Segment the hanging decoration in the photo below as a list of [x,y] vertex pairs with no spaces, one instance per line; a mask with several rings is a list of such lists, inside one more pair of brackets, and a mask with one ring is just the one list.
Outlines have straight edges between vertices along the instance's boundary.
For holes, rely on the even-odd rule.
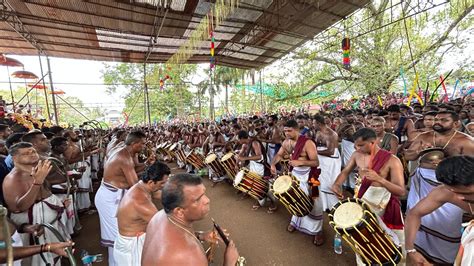
[[348,37],[344,37],[342,41],[343,62],[343,67],[346,69],[350,69],[350,40]]
[[28,79],[35,80],[33,79],[38,79],[39,77],[33,73],[28,71],[20,70],[22,71],[16,71],[11,74],[11,76],[15,78]]
[[[203,42],[209,39],[209,29],[210,19],[209,14],[203,18],[199,24],[191,33],[187,41],[179,48],[177,52],[173,54],[165,64],[181,64],[186,62],[193,55],[197,48],[202,47]],[[227,17],[231,13],[238,8],[239,0],[216,0],[212,9],[212,16],[214,28],[217,28]]]
[[214,69],[215,65],[215,56],[214,58],[215,50],[215,44],[214,31],[213,18],[211,13],[209,16],[210,17],[209,30],[209,37],[211,41],[210,44],[210,69],[211,71]]
[[34,88],[38,90],[43,90],[48,88],[48,86],[41,84],[28,84],[26,85],[30,88]]

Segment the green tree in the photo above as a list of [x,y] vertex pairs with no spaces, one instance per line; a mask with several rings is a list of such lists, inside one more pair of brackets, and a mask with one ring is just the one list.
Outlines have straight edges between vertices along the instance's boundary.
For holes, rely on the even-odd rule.
[[[196,72],[196,65],[172,65],[154,64],[146,66],[146,80],[148,87],[149,94],[150,116],[152,122],[177,117],[185,118],[187,113],[193,112],[192,103],[193,94],[189,90],[191,86],[190,79],[192,75]],[[107,90],[111,93],[115,92],[120,86],[124,86],[128,91],[125,97],[125,107],[123,111],[129,115],[129,124],[136,124],[143,123],[148,121],[145,115],[146,106],[144,99],[144,82],[143,84],[144,71],[143,64],[139,64],[122,63],[120,64],[105,64],[105,69],[102,73],[104,82],[107,86]],[[164,86],[159,86],[162,79]]]
[[[416,69],[422,89],[426,82],[435,82],[442,73],[439,67],[451,53],[460,52],[465,48],[472,30],[473,20],[472,11],[474,7],[473,1],[455,0],[436,9],[433,1],[423,0],[411,0],[399,1],[381,0],[371,2],[360,12],[341,23],[339,28],[335,27],[317,36],[312,43],[297,50],[293,55],[298,75],[302,80],[297,82],[307,89],[296,95],[285,97],[285,99],[304,96],[314,91],[325,90],[324,86],[330,84],[336,89],[335,94],[349,90],[353,94],[360,94],[364,95],[369,92],[379,92],[402,87],[393,85],[400,84],[400,67],[404,69],[408,84],[413,84]],[[351,67],[347,69],[343,67],[342,62],[341,40],[344,36],[351,37]],[[459,68],[472,68],[472,58],[466,60]]]

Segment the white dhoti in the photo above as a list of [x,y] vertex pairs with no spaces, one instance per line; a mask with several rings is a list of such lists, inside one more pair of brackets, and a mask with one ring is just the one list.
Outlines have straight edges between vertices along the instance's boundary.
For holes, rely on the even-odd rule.
[[[314,202],[312,211],[307,216],[301,217],[296,216],[292,216],[290,224],[296,229],[301,232],[311,235],[316,235],[317,233],[322,231],[323,219],[323,212],[321,200],[321,197],[318,197]],[[300,182],[300,187],[305,194],[309,195],[310,191],[309,192],[308,178],[310,171],[311,167],[294,167],[292,173]]]
[[464,230],[461,240],[461,246],[457,257],[455,263],[456,266],[470,266],[474,265],[474,220],[471,220],[471,221]]
[[[11,213],[11,220],[18,226],[24,223],[33,224],[40,224],[49,223],[55,228],[66,241],[70,240],[70,236],[65,229],[65,225],[67,220],[62,201],[54,195],[52,195],[39,202],[34,204],[29,210],[21,213]],[[60,242],[60,241],[51,230],[45,228],[43,235],[38,238],[40,244],[55,242]],[[35,255],[30,258],[23,259],[23,263],[35,266],[38,265],[47,265],[42,259],[40,255]],[[43,253],[47,263],[53,264],[54,260],[59,260],[55,265],[59,265],[61,264],[58,256],[52,253]],[[30,234],[21,234],[23,244],[24,243],[30,243]],[[31,264],[27,263],[31,260]]]
[[[339,202],[338,197],[332,192],[331,188],[340,172],[341,172],[341,164],[342,164],[339,152],[336,148],[332,157],[324,156],[318,154],[319,166],[321,173],[319,177],[320,185],[319,189],[320,193],[320,197],[322,202],[322,206],[323,210],[331,210],[334,205]],[[318,150],[325,150],[325,147],[318,147]]]
[[79,190],[81,190],[76,193],[76,206],[78,211],[90,209],[91,203],[91,202],[89,194],[92,189],[91,171],[91,167],[87,162],[83,162],[82,165],[86,167],[86,171],[82,173],[82,177],[77,181]]
[[74,207],[75,201],[74,203],[72,195],[68,195],[68,197],[66,198],[66,194],[54,194],[63,202],[67,199],[70,199],[69,200],[69,204],[66,208],[65,210],[67,218],[66,224],[65,227],[67,233],[69,234],[73,234],[74,232],[74,227],[76,223],[76,219],[79,217],[75,217],[74,211]]
[[[343,139],[341,143],[342,157],[342,165],[345,167],[348,163],[349,162],[352,155],[355,151],[354,143],[350,141],[346,140]],[[346,187],[348,187],[354,189],[356,181],[356,174],[357,173],[354,172],[350,173],[344,185]]]
[[131,266],[141,266],[141,257],[146,234],[144,233],[138,236],[132,237],[123,236],[119,234],[115,241],[114,248],[114,257],[116,265]]
[[272,143],[268,143],[267,153],[266,154],[267,158],[267,162],[272,162],[274,157],[275,157],[276,153],[277,145]]
[[109,252],[109,265],[116,265],[113,257],[113,250],[114,242],[118,235],[118,230],[117,217],[116,217],[118,206],[126,191],[125,189],[120,189],[110,184],[103,181],[96,194],[95,199],[95,204],[100,218],[101,240],[100,242],[102,246],[107,247]]
[[[455,259],[461,239],[461,229],[463,211],[462,209],[450,203],[446,203],[431,213],[422,217],[420,228],[417,233],[415,241],[415,248],[426,257],[438,263],[452,264]],[[408,194],[407,211],[415,206],[418,202],[424,198],[436,187],[441,184],[436,179],[435,170],[418,167],[411,179],[410,190]]]

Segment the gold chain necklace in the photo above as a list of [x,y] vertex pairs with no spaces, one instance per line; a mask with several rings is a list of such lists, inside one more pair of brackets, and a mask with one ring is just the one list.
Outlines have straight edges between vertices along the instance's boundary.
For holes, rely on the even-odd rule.
[[196,235],[189,230],[185,228],[185,227],[181,225],[177,222],[173,220],[170,216],[167,216],[168,220],[173,224],[179,228],[183,230],[192,236],[198,243],[200,247],[204,254],[205,252],[204,248],[201,243],[201,242],[196,236]]
[[[442,148],[443,150],[448,146],[450,142],[456,134],[457,132],[457,130],[454,131],[454,132],[446,143]],[[436,142],[436,131],[433,131],[433,143],[434,147],[437,147]]]

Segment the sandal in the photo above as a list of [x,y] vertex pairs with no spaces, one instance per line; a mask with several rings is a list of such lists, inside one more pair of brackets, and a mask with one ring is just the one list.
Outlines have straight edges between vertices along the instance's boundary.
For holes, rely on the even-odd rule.
[[289,224],[287,228],[287,231],[291,233],[292,233],[297,229],[295,227],[290,224]]
[[325,241],[324,236],[322,232],[320,232],[316,234],[314,238],[313,243],[314,245],[319,246],[323,245]]
[[252,208],[253,212],[254,211],[258,210],[261,206],[259,205],[253,205]]
[[276,205],[275,207],[269,207],[267,211],[268,214],[273,214],[277,209]]

